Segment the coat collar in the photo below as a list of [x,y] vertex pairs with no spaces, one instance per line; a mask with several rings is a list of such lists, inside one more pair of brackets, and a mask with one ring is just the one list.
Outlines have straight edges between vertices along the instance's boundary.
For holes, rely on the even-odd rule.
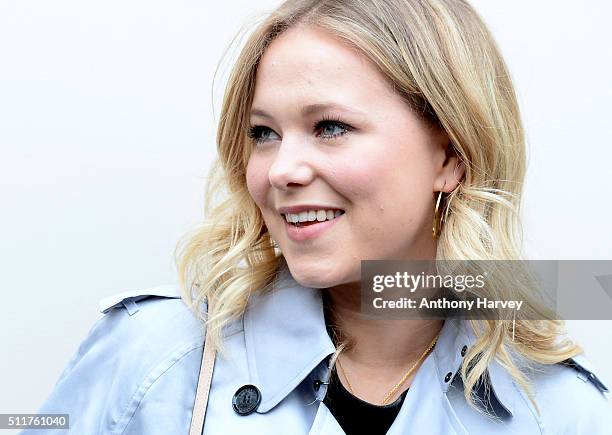
[[[286,262],[282,259],[281,268],[272,290],[264,294],[254,294],[247,306],[244,316],[244,331],[250,381],[261,389],[263,399],[256,412],[265,413],[272,409],[335,351],[335,347],[327,332],[321,290],[302,286],[291,276]],[[445,394],[458,374],[463,358],[462,349],[470,346],[476,341],[467,321],[450,318],[445,321],[436,345],[432,353],[440,390]],[[482,387],[477,392],[483,404],[491,401],[494,409],[500,409],[512,416],[516,389],[510,376],[498,363],[492,363],[489,368],[489,388]],[[485,397],[488,389],[492,392],[489,397]]]
[[252,383],[259,387],[262,393],[262,400],[256,411],[267,412],[282,400],[328,356],[336,350],[326,330],[322,299],[320,290],[301,286],[291,276],[284,260],[281,270],[271,291],[264,294],[254,295],[250,300],[244,316],[244,331],[249,373]]
[[[475,335],[467,320],[463,320],[455,318],[447,318],[441,331],[438,341],[432,353],[434,357],[438,381],[442,392],[446,393],[452,386],[461,385],[460,372],[462,362],[467,351],[476,341]],[[516,395],[518,391],[511,376],[496,360],[488,365],[486,384],[480,384],[474,392],[479,399],[475,402],[485,410],[500,417],[513,416]]]

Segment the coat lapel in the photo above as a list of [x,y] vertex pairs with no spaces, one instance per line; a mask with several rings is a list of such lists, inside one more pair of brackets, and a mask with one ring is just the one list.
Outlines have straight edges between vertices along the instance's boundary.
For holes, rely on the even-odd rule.
[[326,330],[321,290],[301,286],[290,276],[286,264],[271,292],[255,297],[250,301],[244,319],[245,340],[250,380],[261,390],[262,400],[256,412],[263,413],[268,412],[293,390],[329,355],[336,350]]

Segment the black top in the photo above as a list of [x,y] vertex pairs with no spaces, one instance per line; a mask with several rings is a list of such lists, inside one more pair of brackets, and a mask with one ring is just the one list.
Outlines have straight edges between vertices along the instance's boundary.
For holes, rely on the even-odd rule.
[[329,409],[347,435],[359,435],[363,434],[374,435],[385,435],[395,419],[401,407],[408,390],[404,391],[401,395],[395,402],[384,405],[375,405],[362,400],[347,391],[340,381],[334,369],[326,395],[323,401]]

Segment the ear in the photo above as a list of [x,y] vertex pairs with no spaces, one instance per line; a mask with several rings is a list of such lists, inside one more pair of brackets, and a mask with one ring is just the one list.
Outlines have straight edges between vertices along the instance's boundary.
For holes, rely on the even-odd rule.
[[454,149],[450,140],[445,132],[443,132],[441,142],[438,142],[441,147],[440,151],[441,155],[440,161],[442,162],[438,169],[436,177],[434,181],[434,191],[437,192],[442,191],[448,193],[457,188],[464,176],[465,172],[465,164]]

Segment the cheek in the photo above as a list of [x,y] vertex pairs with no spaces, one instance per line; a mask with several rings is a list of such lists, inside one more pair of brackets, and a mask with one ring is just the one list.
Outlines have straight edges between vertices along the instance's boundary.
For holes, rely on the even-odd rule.
[[[357,147],[357,150],[341,156],[335,156],[330,160],[326,171],[329,175],[329,182],[332,188],[338,192],[350,202],[352,207],[360,206],[359,200],[369,198],[378,190],[377,183],[378,178],[388,169],[386,160],[375,153],[371,153],[365,152]],[[355,158],[356,153],[360,158]]]
[[379,187],[378,198],[385,211],[378,210],[381,218],[396,221],[398,227],[409,227],[416,223],[417,227],[422,223],[423,219],[427,216],[432,196],[432,173],[425,161],[402,159],[395,162],[393,167],[382,174],[377,183]]
[[394,204],[399,205],[414,197],[415,192],[426,192],[431,186],[431,174],[426,164],[418,162],[402,153],[394,152],[362,154],[359,159],[348,159],[341,163],[337,162],[334,166],[331,179],[334,187],[351,201],[353,207],[366,206],[371,207],[371,202],[382,201],[379,205],[385,208]]
[[341,165],[336,164],[334,171],[334,185],[347,199],[354,212],[348,219],[352,222],[352,228],[358,228],[370,242],[373,235],[381,236],[401,232],[412,233],[422,226],[428,216],[432,191],[432,169],[423,155],[418,149],[397,147],[385,153],[361,153],[361,158],[348,160]]
[[266,196],[268,189],[268,185],[267,170],[264,162],[259,159],[252,157],[247,164],[246,175],[247,188],[251,196],[258,206],[261,207],[266,203]]

